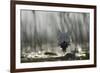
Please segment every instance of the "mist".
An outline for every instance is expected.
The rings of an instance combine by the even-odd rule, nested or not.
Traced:
[[[21,49],[23,53],[25,50],[31,52],[40,52],[47,51],[54,52],[60,54],[62,53],[61,49],[59,45],[63,40],[68,41],[71,43],[72,43],[72,45],[68,47],[67,51],[69,52],[75,48],[76,46],[80,46],[83,50],[84,48],[88,50],[89,50],[89,32],[90,34],[89,29],[90,19],[90,15],[89,13],[69,12],[62,12],[46,11],[29,10],[21,10],[21,15],[20,13],[21,21],[21,32],[20,30],[21,38]],[[73,46],[75,47],[70,47]]]

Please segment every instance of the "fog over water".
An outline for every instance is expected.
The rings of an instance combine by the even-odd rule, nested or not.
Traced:
[[[60,53],[61,51],[61,47],[60,49],[59,43],[61,43],[63,41],[69,41],[75,46],[79,45],[82,49],[85,48],[85,49],[89,49],[89,33],[90,19],[90,15],[89,13],[85,13],[69,12],[60,12],[46,11],[42,11],[26,10],[21,10],[21,15],[20,13],[21,19],[21,47],[22,51],[29,48],[29,50],[34,52],[45,51],[57,52]],[[74,47],[67,50],[73,50],[71,49],[76,48]]]

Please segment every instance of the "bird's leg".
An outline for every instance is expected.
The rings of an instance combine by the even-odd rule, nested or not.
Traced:
[[[66,53],[66,48],[63,48],[62,52],[63,50],[63,57]]]

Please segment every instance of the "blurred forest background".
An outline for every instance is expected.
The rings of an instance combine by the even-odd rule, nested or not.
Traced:
[[[63,59],[62,56],[71,58],[73,57],[72,54],[74,54],[74,57],[79,57],[78,59],[84,59],[80,57],[82,57],[85,56],[85,59],[89,59],[89,32],[90,18],[90,14],[88,13],[70,12],[62,12],[46,11],[28,10],[21,10],[20,19],[21,17],[21,32],[20,30],[21,38],[21,61],[24,62],[28,61],[26,62],[32,61],[30,62],[36,61],[34,62],[41,61],[49,61],[45,59],[51,58],[48,60],[51,60],[55,58],[55,60],[62,59]],[[64,45],[64,48],[61,46]],[[72,60],[74,60],[73,58]]]

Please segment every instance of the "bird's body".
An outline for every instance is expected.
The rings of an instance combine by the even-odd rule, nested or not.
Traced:
[[[61,47],[63,52],[66,52],[66,49],[69,45],[69,43],[68,43],[64,41],[64,42],[61,43],[60,46]]]

